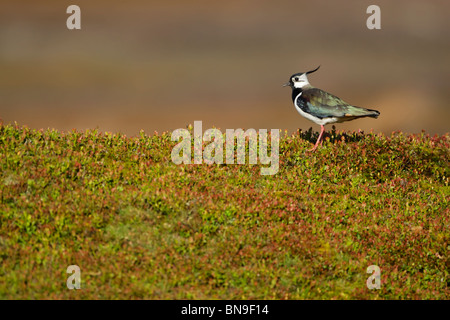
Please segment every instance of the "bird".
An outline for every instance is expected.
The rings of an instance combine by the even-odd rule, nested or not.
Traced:
[[[297,111],[304,117],[321,126],[321,132],[314,146],[309,152],[314,152],[317,148],[325,131],[324,125],[334,123],[339,123],[365,117],[379,118],[380,112],[376,110],[350,105],[338,97],[318,88],[313,87],[308,80],[307,75],[316,71],[320,68],[320,64],[316,69],[305,72],[296,73],[291,76],[289,81],[282,86],[284,87],[288,86],[292,88],[292,100]]]

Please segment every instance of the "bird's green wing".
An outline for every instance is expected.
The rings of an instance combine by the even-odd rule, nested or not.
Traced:
[[[302,97],[306,104],[311,114],[319,118],[334,117],[340,118],[349,117],[375,116],[376,111],[350,105],[338,97],[317,88],[310,88],[302,92]]]

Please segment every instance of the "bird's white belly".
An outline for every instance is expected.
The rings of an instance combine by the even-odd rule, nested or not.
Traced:
[[[297,104],[297,100],[301,95],[303,93],[300,93],[296,98],[294,102],[294,105],[296,109],[300,114],[301,115],[309,120],[310,120],[320,125],[325,125],[331,123],[335,123],[339,120],[337,118],[333,117],[325,118],[321,119],[305,112],[298,107]]]

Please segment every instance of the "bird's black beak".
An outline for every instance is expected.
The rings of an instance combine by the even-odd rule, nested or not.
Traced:
[[[284,86],[281,87],[291,86],[291,84],[292,83],[288,82],[282,85]]]

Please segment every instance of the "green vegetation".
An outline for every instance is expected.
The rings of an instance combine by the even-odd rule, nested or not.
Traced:
[[[393,134],[389,137],[381,134],[349,133],[330,131],[316,153],[305,152],[318,136],[310,131],[282,136],[280,143],[280,171],[274,176],[260,176],[260,165],[174,165],[171,160],[172,141],[169,133],[131,137],[94,131],[62,133],[54,130],[40,131],[12,125],[0,125],[0,298],[7,299],[260,299],[450,299],[449,257],[450,243],[449,134],[441,136]],[[74,264],[81,268],[81,290],[68,290],[66,267]],[[381,269],[381,290],[368,290],[366,268],[377,264]]]

